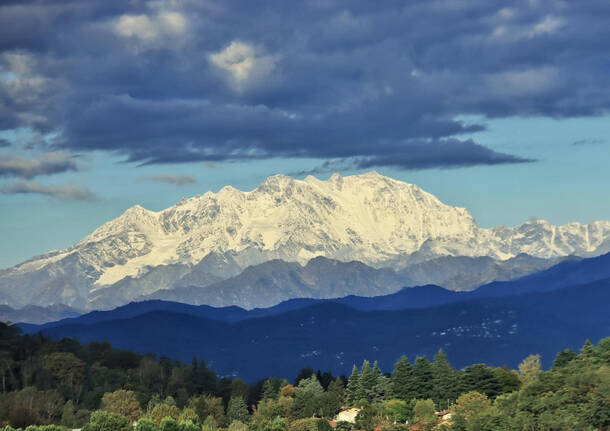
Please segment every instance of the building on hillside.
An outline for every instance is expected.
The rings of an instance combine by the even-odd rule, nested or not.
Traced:
[[[351,408],[339,412],[335,417],[333,420],[336,422],[344,422],[355,423],[356,419],[356,417],[360,411],[360,409],[356,408]]]

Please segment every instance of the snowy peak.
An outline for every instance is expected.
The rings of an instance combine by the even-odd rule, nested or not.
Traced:
[[[335,173],[326,181],[310,176],[301,181],[284,175],[271,176],[252,191],[241,191],[227,185],[217,193],[208,192],[203,195],[183,200],[174,206],[157,213],[135,205],[116,219],[105,223],[73,247],[38,257],[0,274],[0,291],[16,282],[13,277],[45,273],[57,281],[54,289],[72,285],[74,279],[90,281],[94,290],[127,280],[135,280],[147,275],[151,286],[161,285],[161,271],[151,271],[156,268],[166,268],[177,277],[200,264],[208,256],[217,256],[232,273],[274,259],[305,264],[314,257],[321,256],[342,261],[359,261],[374,267],[403,268],[407,265],[444,256],[490,257],[505,260],[523,253],[542,258],[552,258],[569,255],[592,256],[610,251],[610,222],[598,222],[587,225],[573,223],[558,227],[536,219],[513,228],[503,227],[484,229],[478,227],[466,209],[447,205],[418,187],[371,172],[366,174],[343,177]],[[165,272],[163,284],[172,284]],[[70,292],[81,291],[75,287]]]

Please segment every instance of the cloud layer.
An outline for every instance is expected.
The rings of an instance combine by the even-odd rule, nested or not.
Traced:
[[[0,156],[0,177],[18,177],[27,179],[31,179],[37,176],[56,174],[71,171],[77,171],[78,167],[72,156],[58,152],[43,153],[39,158],[25,158],[15,155]]]
[[[563,117],[600,115],[610,108],[610,63],[606,43],[610,11],[605,0],[581,2],[517,0],[509,2],[490,0],[383,1],[290,2],[272,0],[261,5],[243,0],[216,2],[158,1],[114,2],[83,0],[78,6],[57,0],[49,2],[2,2],[0,14],[0,130],[25,127],[54,136],[53,145],[66,151],[109,151],[124,154],[128,160],[143,163],[234,160],[279,157],[301,157],[343,161],[359,167],[392,166],[407,169],[445,168],[527,162],[525,157],[500,153],[462,136],[485,127],[459,122],[460,115],[481,115],[485,117],[534,116]]]
[[[0,187],[0,193],[7,194],[27,194],[42,195],[61,200],[77,200],[75,201],[91,200],[95,198],[95,196],[88,188],[72,184],[47,186],[33,181],[20,180],[13,183]]]
[[[143,180],[156,182],[163,183],[175,186],[183,186],[197,183],[196,177],[185,175],[158,175],[156,176],[144,177]]]

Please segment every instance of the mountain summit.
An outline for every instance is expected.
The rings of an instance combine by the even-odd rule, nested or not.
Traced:
[[[522,253],[541,258],[552,258],[570,255],[591,256],[610,251],[610,222],[596,222],[589,225],[574,223],[557,227],[543,221],[531,221],[516,227],[479,228],[466,209],[446,205],[419,187],[371,172],[366,174],[343,177],[335,173],[326,182],[310,176],[301,181],[283,175],[271,176],[253,191],[243,191],[227,186],[218,191],[183,200],[176,205],[156,213],[135,205],[117,218],[103,225],[70,249],[51,252],[0,272],[0,301],[12,306],[64,304],[85,308],[96,291],[107,291],[117,284],[140,284],[138,295],[149,294],[185,276],[208,285],[237,274],[247,267],[276,259],[304,264],[318,255],[345,262],[356,260],[373,267],[402,269],[410,264],[444,256],[483,256],[505,261]]]

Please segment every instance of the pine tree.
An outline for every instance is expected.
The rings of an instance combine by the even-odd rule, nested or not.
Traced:
[[[431,364],[425,356],[419,356],[415,361],[413,367],[413,377],[414,391],[416,395],[415,398],[420,399],[427,399],[431,398],[433,389],[433,377]]]
[[[243,423],[247,423],[249,419],[249,414],[247,406],[243,398],[241,397],[231,397],[227,409],[227,416],[231,422],[234,421],[239,421]]]
[[[343,406],[345,399],[345,390],[343,382],[340,378],[334,380],[329,384],[327,392],[333,396],[337,401],[340,406]]]
[[[433,380],[433,385],[432,398],[436,405],[447,408],[456,400],[458,395],[459,395],[457,381],[456,372],[450,364],[444,351],[441,348],[434,358],[434,362],[431,364]]]
[[[360,374],[358,369],[355,364],[353,367],[352,373],[348,381],[346,389],[346,398],[348,403],[352,405],[358,400],[356,398],[360,392]]]
[[[374,389],[377,383],[377,377],[374,372],[369,361],[365,360],[363,363],[360,376],[360,397],[355,401],[361,401],[359,400],[364,399],[370,402],[372,401],[374,393]]]
[[[391,383],[389,378],[381,374],[377,380],[377,382],[374,388],[372,402],[379,403],[391,399]]]
[[[412,366],[406,356],[402,356],[395,364],[391,379],[391,388],[393,397],[406,401],[410,401],[414,397],[412,385],[413,383]]]
[[[373,374],[377,380],[382,374],[381,370],[378,364],[378,361],[376,360],[373,365]]]

